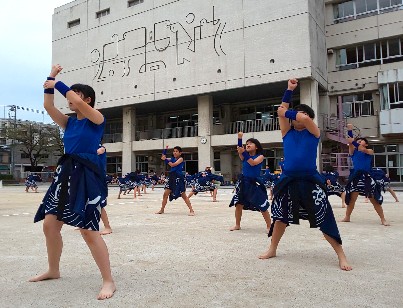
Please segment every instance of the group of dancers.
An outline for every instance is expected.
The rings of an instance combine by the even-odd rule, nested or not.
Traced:
[[[48,271],[29,280],[34,282],[49,279],[56,279],[60,277],[59,267],[63,244],[60,232],[63,224],[79,227],[81,233],[89,248],[102,276],[102,286],[97,299],[106,299],[112,297],[116,289],[111,272],[108,250],[99,232],[99,222],[102,210],[106,204],[107,190],[104,162],[97,153],[105,125],[105,120],[102,114],[94,108],[95,94],[92,88],[86,85],[77,84],[70,87],[54,79],[63,68],[56,64],[44,84],[44,106],[50,116],[64,131],[65,154],[59,161],[54,179],[39,208],[34,221],[44,220],[43,229],[46,239],[48,259]],[[300,219],[308,220],[311,228],[319,228],[337,255],[339,266],[342,270],[348,271],[352,269],[346,258],[342,245],[342,241],[332,209],[328,200],[326,184],[316,167],[317,150],[320,134],[319,128],[313,121],[315,114],[309,106],[301,104],[292,109],[289,108],[292,94],[298,84],[297,79],[290,79],[281,104],[277,110],[284,147],[284,161],[281,175],[273,189],[273,200],[270,206],[265,183],[259,175],[264,158],[260,142],[253,138],[247,139],[244,147],[242,140],[243,134],[239,132],[237,151],[243,167],[234,195],[229,206],[235,206],[235,224],[230,230],[235,231],[241,229],[242,210],[260,211],[264,219],[268,235],[271,239],[268,249],[258,258],[268,259],[276,256],[278,245],[285,232],[287,225],[298,224]],[[349,133],[350,153],[354,163],[354,169],[345,188],[346,215],[343,221],[350,221],[355,202],[359,194],[367,196],[373,205],[383,225],[388,225],[382,210],[382,197],[376,181],[372,178],[370,161],[373,153],[368,147],[368,143],[364,138],[353,139],[349,125]],[[170,168],[168,180],[165,185],[161,208],[155,214],[164,214],[168,202],[181,197],[187,206],[191,217],[195,215],[186,188],[182,150],[179,146],[174,146],[171,158],[167,156],[167,148],[160,157]],[[76,113],[76,117],[64,115],[54,105],[54,87],[67,98],[70,109]],[[195,185],[194,194],[201,190]],[[271,206],[271,218],[269,212]]]

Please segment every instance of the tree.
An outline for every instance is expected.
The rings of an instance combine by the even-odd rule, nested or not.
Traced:
[[[17,122],[10,121],[6,127],[3,130],[2,134],[6,136],[6,139],[13,140],[14,146],[18,145],[21,152],[25,154],[30,159],[31,167],[36,168],[38,164],[44,160],[44,155],[48,154],[63,155],[63,150],[62,133],[57,125],[51,125],[34,122],[25,122],[15,121]]]

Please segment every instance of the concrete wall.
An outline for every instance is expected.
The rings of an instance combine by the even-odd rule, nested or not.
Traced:
[[[62,78],[67,84],[81,82],[93,85],[98,96],[98,108],[121,106],[168,98],[206,93],[215,91],[285,80],[291,75],[300,78],[312,77],[325,87],[326,81],[325,56],[320,56],[324,46],[323,0],[296,0],[286,6],[281,0],[271,1],[262,0],[246,1],[239,0],[201,1],[197,0],[159,1],[150,1],[128,8],[126,1],[79,0],[56,9],[53,18],[53,62],[61,63],[64,67]],[[110,15],[96,19],[95,12],[110,7]],[[67,22],[80,18],[80,25],[68,29]],[[64,101],[57,96],[57,105],[67,112]]]

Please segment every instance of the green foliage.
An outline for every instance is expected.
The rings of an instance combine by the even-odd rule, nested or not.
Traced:
[[[19,145],[19,149],[29,157],[32,167],[34,167],[44,160],[44,155],[49,154],[62,155],[63,153],[62,133],[57,125],[46,125],[42,123],[32,122],[21,122],[15,123],[9,122],[11,124],[4,128],[1,133],[8,139],[14,141],[14,147],[17,143]]]

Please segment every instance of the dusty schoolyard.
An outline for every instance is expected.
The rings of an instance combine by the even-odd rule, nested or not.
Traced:
[[[48,186],[40,186],[37,193],[25,193],[24,186],[0,187],[0,267],[1,307],[259,307],[403,307],[403,202],[395,203],[390,194],[386,193],[383,207],[387,218],[391,223],[390,227],[381,226],[373,208],[360,197],[350,223],[338,223],[345,251],[354,271],[348,272],[339,271],[336,255],[318,230],[309,228],[306,222],[288,228],[280,244],[277,257],[269,260],[259,260],[258,255],[267,249],[269,243],[263,218],[259,213],[244,211],[241,230],[232,232],[228,230],[234,223],[234,208],[228,208],[232,189],[220,189],[218,195],[219,202],[213,203],[209,194],[201,193],[190,198],[197,216],[187,217],[187,208],[181,199],[168,204],[165,215],[153,214],[159,209],[163,190],[159,187],[134,201],[132,195],[117,199],[118,188],[110,187],[107,210],[114,233],[104,236],[109,249],[112,269],[118,290],[112,299],[104,301],[95,300],[101,281],[99,272],[79,232],[66,225],[62,231],[64,245],[61,263],[61,279],[34,283],[26,282],[31,277],[47,269],[46,249],[41,223],[33,224],[33,217]],[[332,196],[331,200],[337,221],[342,219],[344,212],[339,198]],[[398,197],[403,201],[403,193],[399,192]]]

